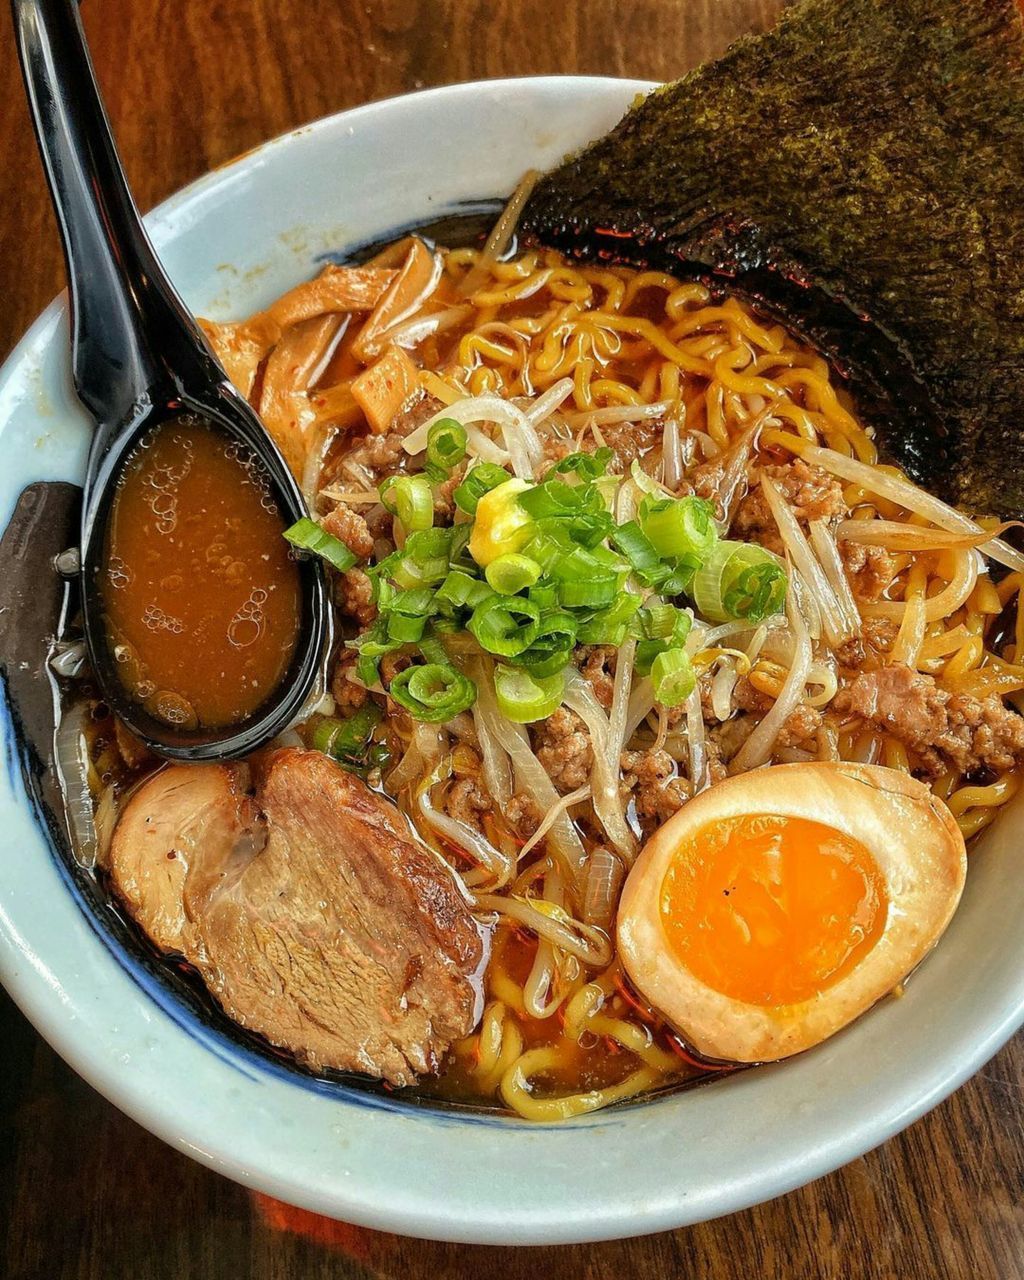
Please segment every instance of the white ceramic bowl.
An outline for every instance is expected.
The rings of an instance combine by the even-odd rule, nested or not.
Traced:
[[[963,906],[937,951],[910,983],[905,999],[886,1002],[831,1042],[786,1064],[555,1127],[415,1107],[315,1082],[249,1053],[202,1025],[96,926],[62,872],[23,785],[9,712],[2,721],[6,765],[0,772],[0,979],[46,1038],[97,1090],[165,1141],[240,1182],[310,1209],[371,1227],[448,1240],[496,1243],[559,1243],[640,1234],[699,1221],[773,1197],[839,1166],[906,1126],[978,1069],[1024,1019],[1024,878],[1019,872],[1018,816],[1007,814],[974,855]],[[642,83],[567,77],[469,84],[373,104],[298,130],[205,177],[166,203],[147,220],[157,246],[189,305],[214,318],[244,315],[315,271],[320,255],[442,213],[454,203],[507,194],[525,168],[548,166],[616,122]],[[69,384],[66,311],[58,300],[35,323],[0,375],[0,528],[29,481],[81,477],[88,429]]]

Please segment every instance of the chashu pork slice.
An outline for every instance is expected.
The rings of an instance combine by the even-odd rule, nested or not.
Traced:
[[[145,781],[130,798],[114,832],[108,864],[114,884],[134,918],[161,949],[182,954],[199,971],[209,989],[232,1018],[313,1067],[357,1071],[403,1086],[436,1069],[450,1044],[470,1031],[478,1018],[478,977],[485,961],[485,943],[452,871],[431,851],[417,842],[396,807],[320,752],[289,748],[275,751],[246,764],[169,765]]]

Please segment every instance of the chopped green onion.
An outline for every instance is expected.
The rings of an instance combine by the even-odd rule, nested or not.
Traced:
[[[635,521],[631,521],[612,529],[610,537],[613,544],[629,561],[635,574],[646,585],[657,586],[669,576],[670,570],[651,541]]]
[[[531,672],[499,664],[495,671],[495,689],[498,709],[507,719],[515,723],[531,723],[548,717],[560,706],[564,695],[565,677],[563,670],[548,676],[540,677]]]
[[[410,667],[397,674],[391,682],[388,692],[395,701],[405,708],[418,720],[433,723],[445,722],[470,707],[476,699],[476,687],[468,678],[451,666],[439,663],[428,663]]]
[[[777,556],[756,544],[723,540],[716,546],[707,561],[696,574],[692,588],[694,600],[700,612],[710,620],[720,622],[739,619],[757,623],[782,610],[785,603],[788,580],[783,562]]]
[[[452,543],[452,530],[448,528],[429,528],[411,533],[407,538],[397,561],[391,568],[391,575],[400,586],[407,589],[438,584],[445,578],[449,569],[449,556]]]
[[[466,514],[475,515],[479,499],[486,493],[511,479],[509,472],[495,463],[479,463],[468,471],[462,483],[454,489],[453,496],[456,505]]]
[[[622,592],[610,606],[600,611],[579,627],[577,639],[580,644],[599,644],[620,645],[625,639],[629,624],[641,607],[641,598],[630,592]]]
[[[537,634],[531,645],[515,658],[516,663],[538,678],[548,677],[564,669],[569,663],[577,638],[577,621],[570,613],[552,610],[541,617]]]
[[[411,532],[429,529],[433,522],[433,495],[428,481],[423,475],[402,475],[388,477],[379,487],[380,501],[390,513],[397,516],[406,531]]]
[[[639,639],[637,643],[634,656],[634,668],[637,674],[641,676],[650,675],[653,662],[658,655],[665,652],[670,646],[665,639]]]
[[[436,595],[438,599],[460,606],[474,608],[492,595],[492,590],[486,583],[459,569],[453,569],[447,575],[437,590]]]
[[[442,418],[432,424],[428,431],[427,442],[427,456],[428,464],[443,470],[446,474],[466,457],[467,441],[467,434],[464,426],[453,418]]]
[[[543,612],[554,609],[558,602],[558,590],[556,585],[546,580],[542,580],[528,590],[528,598],[533,603]]]
[[[348,759],[358,755],[365,749],[373,729],[383,718],[383,712],[377,703],[370,701],[346,719],[325,718],[316,726],[311,739],[313,748],[337,759]]]
[[[420,639],[418,647],[426,662],[442,665],[450,665],[449,656],[439,635],[437,633],[437,619],[431,621],[431,629]]]
[[[703,564],[717,540],[713,506],[709,502],[694,496],[678,499],[655,499],[649,496],[640,504],[640,528],[660,556],[695,568]]]
[[[427,619],[433,610],[435,593],[427,588],[419,588],[401,591],[394,596],[387,614],[387,629],[389,639],[407,643],[417,642],[422,637]]]
[[[449,556],[453,539],[453,529],[449,527],[431,527],[409,533],[401,550],[401,555],[421,560]]]
[[[539,564],[527,556],[517,553],[507,553],[496,558],[485,568],[485,578],[493,589],[503,595],[512,595],[531,586],[537,582],[541,574],[541,568]]]
[[[526,598],[493,595],[475,608],[467,624],[469,630],[484,650],[502,657],[514,657],[526,651],[537,637],[539,630],[540,610]]]
[[[608,606],[614,601],[619,590],[619,583],[614,575],[610,574],[585,580],[565,581],[559,583],[559,601],[564,608],[600,608]]]
[[[357,678],[369,688],[374,688],[380,681],[380,655],[374,655],[360,653],[355,667]]]
[[[657,603],[643,608],[638,612],[637,621],[641,636],[648,639],[658,639],[666,641],[669,647],[678,647],[684,645],[692,626],[693,618],[691,612],[666,603]]]
[[[613,450],[605,445],[591,453],[578,452],[568,455],[550,468],[548,474],[574,474],[584,480],[592,481],[604,475],[613,457]]]
[[[397,584],[404,589],[412,589],[431,586],[443,581],[449,571],[449,563],[447,557],[440,557],[419,561],[411,557],[402,557],[394,568],[392,576]]]
[[[686,651],[680,648],[672,648],[660,653],[652,660],[651,673],[656,701],[667,707],[674,707],[685,701],[695,687],[696,679],[692,665]]]
[[[343,572],[353,567],[359,558],[341,541],[327,532],[313,520],[303,517],[284,532],[284,536],[295,548],[313,553],[326,561],[339,571]]]
[[[672,649],[681,649],[685,643],[692,626],[692,614],[688,611],[679,609],[669,604],[657,603],[639,610],[634,625],[634,634],[639,634],[634,661],[635,668],[640,675],[650,674],[654,659],[660,654]]]

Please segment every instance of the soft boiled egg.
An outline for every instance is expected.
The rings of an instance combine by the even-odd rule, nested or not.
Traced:
[[[949,810],[921,782],[893,769],[846,763],[806,763],[775,766],[725,780],[692,799],[649,840],[630,873],[621,898],[617,927],[619,952],[633,984],[699,1054],[711,1059],[751,1063],[780,1059],[809,1048],[840,1030],[900,983],[936,943],[956,910],[967,874],[964,840]]]

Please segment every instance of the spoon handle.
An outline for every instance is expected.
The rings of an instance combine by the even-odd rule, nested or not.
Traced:
[[[109,437],[150,398],[155,387],[167,386],[169,397],[195,374],[209,382],[223,376],[208,350],[200,331],[162,269],[146,233],[126,181],[94,75],[75,0],[12,0],[15,33],[36,133],[59,222],[70,287],[73,375],[79,397],[98,423],[101,437]],[[105,440],[96,439],[93,452],[104,452]]]

